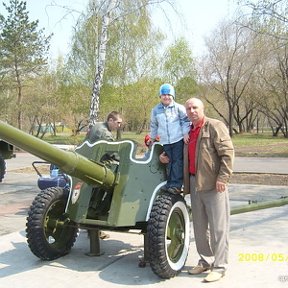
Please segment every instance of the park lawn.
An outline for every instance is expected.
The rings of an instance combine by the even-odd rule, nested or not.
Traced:
[[[275,137],[267,135],[261,134],[242,134],[233,136],[232,140],[235,147],[236,156],[267,157],[288,157],[288,139],[283,137]]]

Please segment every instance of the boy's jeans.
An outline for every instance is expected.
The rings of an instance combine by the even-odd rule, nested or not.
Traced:
[[[166,154],[169,158],[170,160],[168,164],[167,165],[167,188],[174,187],[181,189],[183,182],[183,147],[184,143],[182,138],[181,140],[175,143],[171,144],[167,144],[163,145],[164,150]]]

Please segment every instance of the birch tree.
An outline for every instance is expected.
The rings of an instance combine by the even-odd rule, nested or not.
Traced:
[[[152,46],[154,39],[151,43],[150,47],[145,52],[143,48],[140,54],[138,47],[145,37],[150,40],[151,32],[146,29],[146,25],[143,21],[142,35],[138,32],[135,33],[137,26],[141,24],[139,19],[143,16],[141,11],[148,10],[148,6],[165,2],[171,2],[166,0],[156,0],[118,1],[113,0],[105,1],[90,1],[87,15],[83,17],[82,21],[75,31],[75,36],[73,40],[72,56],[69,61],[75,68],[77,74],[77,68],[81,66],[82,68],[86,66],[86,71],[93,71],[93,84],[90,105],[89,125],[93,125],[98,119],[100,108],[100,99],[101,89],[104,82],[104,77],[107,66],[107,52],[111,56],[114,52],[119,55],[117,61],[121,58],[122,64],[135,62],[133,69],[134,76],[138,73],[139,76],[143,71],[147,71],[146,63],[148,63],[144,56],[154,49]],[[121,81],[112,85],[117,85],[127,84],[126,77],[133,75],[126,69],[131,67],[126,66],[124,76],[121,76]],[[126,37],[129,33],[134,35],[135,40],[129,40],[129,43],[125,42],[125,38],[121,39],[119,37]],[[111,43],[111,36],[119,36],[114,47]],[[136,15],[134,22],[124,21],[128,18],[133,19],[132,15]],[[124,46],[119,46],[120,41]],[[120,50],[115,51],[115,46]],[[149,46],[143,45],[144,49]],[[151,17],[148,12],[147,17]],[[133,43],[134,47],[129,46]],[[112,79],[109,79],[111,85]],[[82,75],[87,72],[83,71]],[[145,65],[141,65],[146,61]],[[90,64],[93,63],[93,68]],[[114,77],[113,81],[117,78]],[[79,55],[79,57],[74,56]]]
[[[116,7],[118,0],[112,0],[108,1],[104,1],[102,8],[100,11],[101,19],[102,19],[101,26],[101,31],[99,41],[98,60],[96,66],[97,67],[96,72],[95,78],[93,83],[90,108],[89,126],[94,126],[98,119],[99,105],[99,100],[100,90],[103,82],[103,78],[105,66],[106,56],[106,50],[108,38],[108,33],[109,25],[111,21],[111,15],[113,11]]]

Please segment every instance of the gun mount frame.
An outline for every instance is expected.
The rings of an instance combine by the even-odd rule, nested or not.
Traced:
[[[3,179],[6,172],[6,160],[17,156],[14,153],[14,146],[0,139],[0,181],[1,183]]]

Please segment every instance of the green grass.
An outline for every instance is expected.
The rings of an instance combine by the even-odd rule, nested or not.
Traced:
[[[283,137],[277,137],[269,136],[262,134],[242,134],[233,136],[232,140],[235,148],[236,156],[243,156],[272,157],[288,157],[288,139]]]
[[[288,145],[288,139],[283,137],[276,137],[270,136],[263,134],[237,134],[232,137],[233,143],[239,147],[244,146],[250,145],[255,146],[259,145],[259,143],[262,145],[268,145],[278,143],[287,143]]]
[[[60,136],[60,134],[56,136],[48,135],[50,136],[45,136],[43,140],[44,140],[51,144],[62,144],[73,145],[77,145],[83,142],[85,136],[84,135],[80,135],[74,136],[62,134]]]

